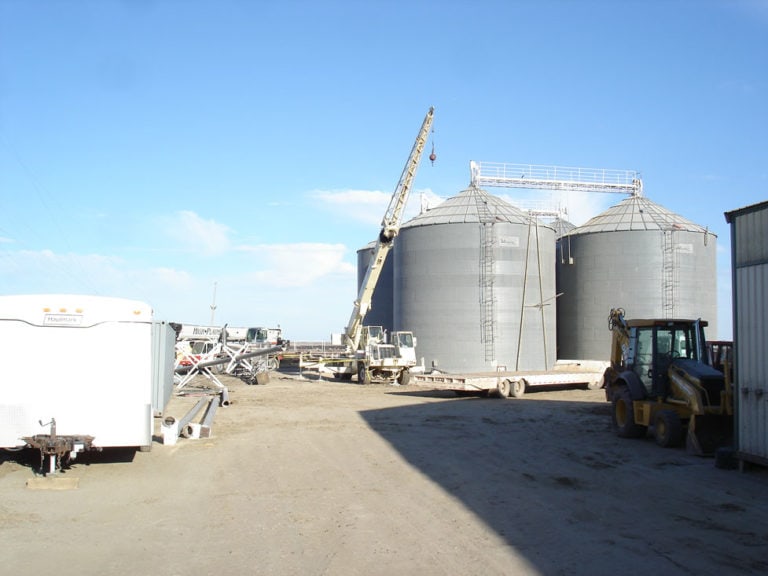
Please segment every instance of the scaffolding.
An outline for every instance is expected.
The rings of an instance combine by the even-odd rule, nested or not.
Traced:
[[[635,196],[642,196],[643,183],[638,171],[522,164],[490,162],[480,162],[470,161],[471,185],[479,187],[487,186],[515,188],[542,189],[583,192],[621,193]]]

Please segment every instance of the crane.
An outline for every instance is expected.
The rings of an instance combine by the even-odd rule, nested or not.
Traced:
[[[394,240],[400,229],[404,208],[407,202],[410,191],[428,136],[433,120],[434,108],[430,107],[424,119],[404,168],[381,223],[381,230],[378,236],[368,268],[359,289],[358,296],[354,303],[352,312],[344,333],[345,345],[352,351],[358,350],[360,344],[363,320],[370,307],[374,290],[377,284],[387,257],[393,245]],[[434,150],[430,158],[434,155]]]

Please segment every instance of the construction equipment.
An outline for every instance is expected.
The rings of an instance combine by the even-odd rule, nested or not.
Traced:
[[[613,334],[610,365],[605,374],[606,399],[612,403],[612,418],[614,427],[620,437],[629,438],[644,437],[649,429],[660,446],[669,447],[681,444],[685,433],[687,451],[699,455],[714,455],[716,449],[727,444],[732,435],[733,399],[730,379],[709,364],[704,331],[707,322],[702,320],[660,319],[626,320],[623,308],[615,308],[610,311],[609,328]]]
[[[343,341],[346,347],[346,354],[336,362],[324,365],[340,378],[349,379],[356,373],[360,383],[369,383],[374,379],[396,380],[402,384],[407,383],[410,369],[416,364],[414,347],[415,343],[412,333],[404,331],[391,334],[389,343],[382,326],[363,326],[364,317],[370,308],[373,294],[381,274],[385,262],[400,229],[403,213],[428,136],[432,124],[434,108],[430,107],[424,119],[381,224],[381,229],[375,244],[369,266],[362,282],[343,336]]]

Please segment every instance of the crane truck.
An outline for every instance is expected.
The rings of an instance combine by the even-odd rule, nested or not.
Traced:
[[[339,378],[349,380],[356,374],[360,384],[368,384],[375,380],[395,380],[403,385],[408,383],[411,369],[417,364],[415,350],[416,339],[410,331],[391,332],[388,337],[382,326],[363,326],[364,318],[371,306],[372,297],[385,263],[401,225],[403,213],[433,121],[434,108],[430,107],[424,119],[381,224],[381,228],[376,241],[368,268],[359,288],[358,295],[343,335],[343,341],[346,350],[345,354],[331,362],[324,362],[324,367]]]
[[[649,319],[627,320],[623,308],[613,308],[609,316],[609,328],[612,333],[610,364],[604,375],[606,400],[612,404],[612,423],[618,436],[626,438],[644,437],[651,430],[658,445],[665,447],[678,446],[685,440],[688,452],[702,456],[713,455],[717,449],[726,446],[732,437],[733,415],[733,402],[730,378],[709,364],[704,330],[707,321],[676,319]]]

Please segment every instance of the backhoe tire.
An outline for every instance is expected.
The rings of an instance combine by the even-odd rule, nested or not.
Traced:
[[[681,445],[684,435],[683,425],[678,414],[673,410],[661,410],[654,416],[654,437],[657,444],[662,447],[676,447]]]
[[[634,417],[633,402],[628,388],[625,387],[613,395],[612,408],[612,412],[613,424],[618,436],[624,438],[639,438],[645,435],[645,427],[637,424]]]

